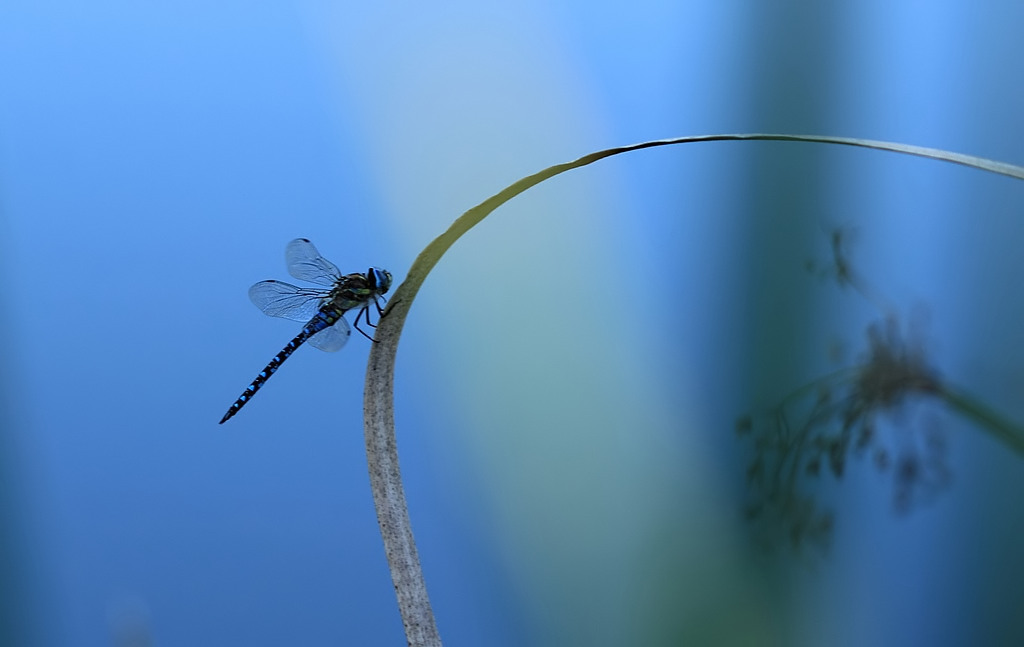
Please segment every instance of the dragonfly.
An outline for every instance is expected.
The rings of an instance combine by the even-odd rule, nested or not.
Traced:
[[[384,314],[380,302],[391,286],[392,276],[388,271],[371,266],[366,273],[342,274],[336,266],[322,256],[308,239],[298,238],[287,244],[285,256],[290,276],[327,288],[302,288],[281,281],[269,280],[257,283],[251,287],[248,294],[251,301],[266,315],[305,323],[301,331],[270,361],[226,412],[219,424],[226,422],[240,411],[278,368],[304,343],[326,352],[336,352],[345,346],[351,334],[351,327],[343,316],[347,311],[359,309],[353,324],[356,329],[367,338],[373,340],[359,325],[361,318],[371,327],[377,327],[370,320],[370,306],[375,306],[379,318]]]

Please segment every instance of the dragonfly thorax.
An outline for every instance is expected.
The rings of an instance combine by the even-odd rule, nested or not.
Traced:
[[[387,292],[391,282],[391,275],[385,270],[371,268],[368,273],[354,273],[345,275],[339,278],[330,292],[327,302],[333,304],[342,310],[354,309],[364,305]]]

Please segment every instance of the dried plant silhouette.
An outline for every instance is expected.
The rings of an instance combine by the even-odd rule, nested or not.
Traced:
[[[406,317],[424,280],[452,244],[501,205],[530,188],[567,171],[583,167],[603,159],[629,152],[657,147],[715,141],[773,141],[829,144],[888,151],[954,163],[1024,180],[1024,168],[992,160],[934,149],[880,141],[825,136],[754,133],[705,135],[653,141],[599,151],[570,162],[554,165],[514,183],[466,212],[418,255],[379,323],[369,357],[364,398],[364,429],[371,486],[382,536],[408,644],[418,646],[441,644],[414,541],[401,479],[395,434],[393,402],[394,367],[398,344]],[[830,443],[819,455],[845,455],[846,448],[854,443],[854,432],[860,421],[868,421],[880,404],[905,392],[871,380],[869,373],[861,373],[868,390],[857,393],[862,400],[859,406],[860,416],[851,421],[848,439],[816,441]],[[899,363],[907,359],[896,348],[879,347]],[[811,449],[800,449],[790,441],[779,446],[810,455]],[[801,458],[795,464],[806,465]]]
[[[753,456],[746,470],[752,498],[745,513],[757,528],[759,541],[770,548],[781,535],[797,550],[808,543],[821,548],[827,547],[835,523],[833,511],[818,498],[824,479],[841,480],[851,459],[863,459],[892,480],[893,506],[898,513],[908,513],[915,505],[930,500],[950,482],[944,433],[937,418],[910,415],[907,408],[916,403],[933,403],[962,415],[1018,453],[1024,455],[1024,429],[997,414],[977,398],[951,385],[930,363],[921,325],[902,322],[895,308],[856,272],[845,251],[845,233],[840,228],[831,233],[832,262],[822,270],[813,262],[807,267],[822,276],[830,276],[842,287],[849,287],[883,310],[878,320],[868,326],[859,362],[815,380],[791,393],[763,416],[741,416],[735,430],[753,444]]]

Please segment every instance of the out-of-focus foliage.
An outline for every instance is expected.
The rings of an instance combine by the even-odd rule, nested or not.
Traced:
[[[820,276],[833,278],[842,288],[851,288],[883,310],[881,318],[868,326],[858,362],[818,378],[792,392],[771,410],[759,415],[744,414],[736,422],[736,432],[752,444],[753,455],[745,472],[752,496],[745,515],[753,523],[760,541],[768,546],[784,535],[794,549],[811,543],[822,549],[829,543],[837,516],[823,491],[823,479],[842,480],[852,459],[859,459],[891,481],[893,510],[904,515],[923,502],[929,501],[951,482],[942,422],[929,411],[907,411],[911,404],[931,404],[966,415],[982,430],[993,434],[1018,453],[1024,449],[1024,430],[991,412],[983,402],[952,387],[930,363],[922,324],[918,321],[902,322],[895,308],[856,271],[845,250],[846,234],[839,228],[831,233],[832,263],[822,268],[810,261],[806,267]]]

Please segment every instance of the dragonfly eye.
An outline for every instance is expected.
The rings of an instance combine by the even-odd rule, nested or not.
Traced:
[[[378,268],[372,267],[368,271],[367,275],[371,282],[371,288],[380,294],[384,294],[388,292],[392,282],[392,276],[389,271]]]

